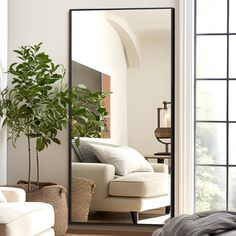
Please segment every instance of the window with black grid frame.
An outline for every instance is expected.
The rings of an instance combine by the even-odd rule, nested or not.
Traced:
[[[218,210],[236,210],[236,105],[236,8],[236,0],[195,0],[195,30],[194,34],[195,46],[195,66],[194,70],[195,84],[195,211]]]

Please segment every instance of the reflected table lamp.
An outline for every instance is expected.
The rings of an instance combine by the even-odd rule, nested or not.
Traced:
[[[165,151],[163,152],[158,152],[153,154],[156,155],[170,155],[169,146],[171,143],[171,109],[170,107],[171,103],[166,101],[163,101],[163,107],[161,107],[157,108],[157,127],[154,132],[155,136],[159,142],[165,145]]]

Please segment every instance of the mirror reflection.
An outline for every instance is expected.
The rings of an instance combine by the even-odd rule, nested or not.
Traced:
[[[110,138],[110,97],[109,95],[111,91],[110,90],[110,76],[101,72],[95,70],[79,63],[75,61],[72,61],[71,69],[72,71],[72,86],[74,87],[78,86],[81,88],[86,88],[93,93],[99,92],[103,92],[107,94],[107,95],[103,101],[105,109],[107,114],[103,117],[104,123],[104,127],[99,133],[101,138]],[[89,137],[94,137],[90,135]],[[95,97],[92,98],[95,99]]]
[[[132,9],[127,10],[71,10],[71,85],[83,87],[94,93],[99,92],[106,93],[106,98],[101,102],[106,110],[106,114],[98,119],[104,122],[99,131],[99,139],[89,135],[72,136],[71,145],[71,190],[71,200],[70,205],[72,222],[114,223],[135,224],[162,224],[170,215],[170,182],[171,168],[170,164],[171,152],[171,111],[171,78],[172,74],[171,55],[171,13],[171,9]]]

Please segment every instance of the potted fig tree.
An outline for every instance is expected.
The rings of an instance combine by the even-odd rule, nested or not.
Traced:
[[[14,51],[19,59],[19,61],[10,65],[8,73],[12,76],[10,85],[1,92],[0,106],[1,114],[4,118],[3,125],[7,125],[9,128],[9,136],[15,148],[17,139],[23,134],[27,139],[28,160],[29,164],[28,173],[28,192],[31,192],[31,171],[32,149],[32,140],[36,139],[36,144],[34,148],[37,161],[37,185],[39,185],[39,157],[38,153],[53,142],[60,144],[57,134],[67,123],[67,104],[69,98],[67,88],[61,84],[64,77],[65,71],[63,66],[54,64],[47,54],[43,52],[39,52],[42,43],[32,46],[23,46]]]
[[[40,188],[39,183],[39,152],[49,145],[53,142],[60,144],[57,134],[67,123],[67,103],[70,102],[67,89],[63,84],[63,80],[65,72],[63,65],[54,64],[47,54],[39,51],[42,43],[32,46],[22,46],[18,49],[13,51],[17,54],[18,61],[10,65],[8,73],[11,75],[11,82],[7,88],[1,91],[0,106],[0,115],[4,117],[3,124],[9,126],[9,136],[14,146],[19,137],[23,135],[27,138],[28,162],[28,179],[25,185],[20,183],[19,187],[26,188],[27,194],[27,201],[41,201],[50,203],[54,206],[55,214],[55,230],[57,235],[63,235],[67,229],[67,206],[64,187],[55,184]],[[37,176],[36,185],[31,185],[31,164],[34,152],[37,162]],[[32,140],[35,140],[36,146],[32,147]]]
[[[90,133],[99,135],[99,128],[102,124],[102,116],[106,114],[102,101],[106,95],[101,92],[92,93],[89,89],[79,87],[68,89],[64,82],[65,68],[61,65],[55,64],[46,53],[40,51],[42,43],[32,46],[22,46],[13,51],[17,54],[18,61],[10,65],[8,73],[11,77],[11,82],[7,88],[0,92],[0,115],[3,119],[2,125],[9,127],[9,136],[15,148],[18,137],[24,135],[27,139],[28,161],[28,166],[27,195],[28,201],[42,201],[51,203],[54,207],[56,217],[55,230],[57,235],[63,235],[67,229],[67,206],[64,187],[52,184],[48,186],[40,185],[40,171],[39,164],[40,162],[39,153],[53,142],[59,144],[61,143],[57,136],[58,132],[67,126],[68,122],[68,112],[67,108],[69,104],[72,110],[73,130],[74,137],[76,136],[76,142],[79,143],[79,137],[84,135],[87,126]],[[36,159],[36,166],[37,178],[32,185],[31,176],[31,163],[34,156]],[[60,201],[57,201],[55,194],[60,194]],[[53,192],[51,196],[47,191]],[[60,206],[57,202],[61,202]],[[41,198],[45,195],[44,199]]]

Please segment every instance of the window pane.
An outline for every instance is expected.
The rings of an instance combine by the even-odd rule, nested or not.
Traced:
[[[197,33],[226,33],[227,29],[227,1],[225,0],[197,0]]]
[[[225,121],[226,119],[226,81],[208,80],[201,81],[198,80],[196,84],[196,116],[197,120],[210,120],[217,121],[215,120]]]
[[[229,120],[232,121],[236,121],[236,103],[235,105],[236,97],[236,81],[229,81]]]
[[[236,196],[235,198],[236,194],[236,167],[233,167],[229,168],[229,211],[236,211]]]
[[[197,166],[196,169],[196,210],[197,212],[201,211],[216,210],[225,210],[226,208],[226,169],[223,167],[207,167]]]
[[[236,78],[236,36],[234,35],[230,36],[229,37],[229,77],[232,78]]]
[[[227,52],[227,40],[226,36],[199,36],[198,35],[196,44],[197,43],[196,47],[197,51],[196,53],[197,59],[196,64],[197,78],[226,78],[226,72]]]
[[[198,164],[225,164],[226,162],[226,124],[222,123],[197,123],[196,126],[196,138],[195,142],[196,162]]]
[[[233,124],[229,124],[229,164],[234,165],[236,165],[236,147],[235,143],[236,137],[236,125],[234,122]]]
[[[229,15],[229,32],[232,33],[236,33],[236,26],[235,21],[236,23],[236,1],[234,0],[230,0],[229,7],[230,5],[229,10],[230,10]]]

